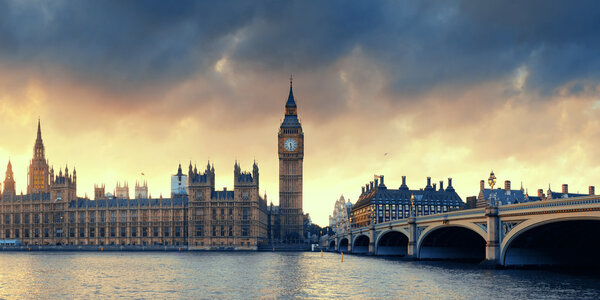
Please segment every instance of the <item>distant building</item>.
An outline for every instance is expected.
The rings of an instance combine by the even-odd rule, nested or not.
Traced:
[[[187,194],[187,175],[183,174],[181,166],[181,164],[179,164],[178,170],[177,174],[171,176],[171,195],[180,195]]]
[[[427,215],[446,212],[459,209],[464,205],[461,199],[452,186],[452,179],[448,178],[448,187],[444,189],[442,180],[438,191],[435,184],[431,185],[431,178],[427,177],[427,184],[424,189],[414,190],[410,190],[406,184],[406,177],[402,175],[402,185],[397,189],[388,189],[384,183],[384,176],[380,176],[380,181],[376,179],[362,188],[362,192],[358,200],[352,208],[351,215],[351,228],[358,228],[380,223],[409,217],[412,211],[417,216]]]
[[[342,194],[341,197],[335,202],[334,207],[333,213],[329,217],[329,226],[338,234],[342,234],[348,232],[350,229],[350,218],[351,212],[353,205],[349,199],[347,202]]]
[[[521,184],[520,189],[511,189],[511,180],[505,180],[504,184],[504,188],[497,188],[493,190],[485,187],[485,180],[480,180],[480,191],[477,197],[476,207],[485,207],[490,205],[490,198],[498,205],[504,205],[522,203],[534,201],[548,200],[555,199],[577,197],[588,195],[588,194],[568,193],[568,184],[563,184],[561,192],[553,192],[549,186],[546,194],[544,194],[543,189],[538,189],[537,195],[531,197]],[[589,194],[590,195],[594,195],[594,186],[589,186]]]

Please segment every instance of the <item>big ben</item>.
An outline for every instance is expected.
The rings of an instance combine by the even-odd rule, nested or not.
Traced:
[[[294,99],[291,78],[290,80],[290,89],[288,98],[285,107],[285,116],[278,133],[279,175],[279,197],[281,224],[281,235],[280,239],[285,242],[292,243],[303,242],[303,211],[302,207],[303,197],[303,167],[304,145],[304,137],[301,125],[298,119],[297,111],[297,107]]]

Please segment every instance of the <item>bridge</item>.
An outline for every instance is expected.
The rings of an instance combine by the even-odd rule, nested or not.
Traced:
[[[588,196],[496,206],[407,218],[373,225],[367,227],[352,229],[349,233],[330,236],[327,241],[329,250],[349,253],[371,255],[392,255],[418,259],[466,260],[481,261],[485,264],[501,266],[553,265],[588,266],[592,265],[600,266],[598,252],[600,244],[600,195]]]

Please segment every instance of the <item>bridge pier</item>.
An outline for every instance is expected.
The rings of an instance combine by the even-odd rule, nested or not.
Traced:
[[[487,219],[487,230],[486,253],[486,258],[483,264],[492,266],[496,266],[501,264],[500,259],[500,235],[498,207],[496,206],[488,206],[485,211],[485,215]]]
[[[375,235],[375,228],[372,224],[369,231],[369,239],[368,254],[371,255],[376,255]]]
[[[409,228],[409,236],[408,247],[407,256],[405,257],[409,258],[418,259],[417,238],[417,228],[416,221],[414,217],[410,217],[408,220]]]

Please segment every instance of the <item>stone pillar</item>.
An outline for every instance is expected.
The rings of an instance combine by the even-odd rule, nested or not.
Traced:
[[[408,253],[407,257],[409,258],[418,259],[417,250],[417,244],[418,240],[417,233],[417,226],[416,221],[414,217],[411,217],[408,219],[409,229]]]
[[[484,264],[496,266],[501,264],[500,259],[500,238],[499,224],[498,207],[494,206],[490,206],[486,208],[487,226],[486,256],[486,261],[485,259]]]
[[[371,255],[376,255],[375,235],[375,229],[373,225],[371,225],[369,232],[369,239],[368,254]]]
[[[346,250],[345,248],[345,252],[348,253],[352,253],[352,248],[353,244],[352,246],[353,240],[352,233],[350,232],[347,237],[348,239],[348,245]]]

